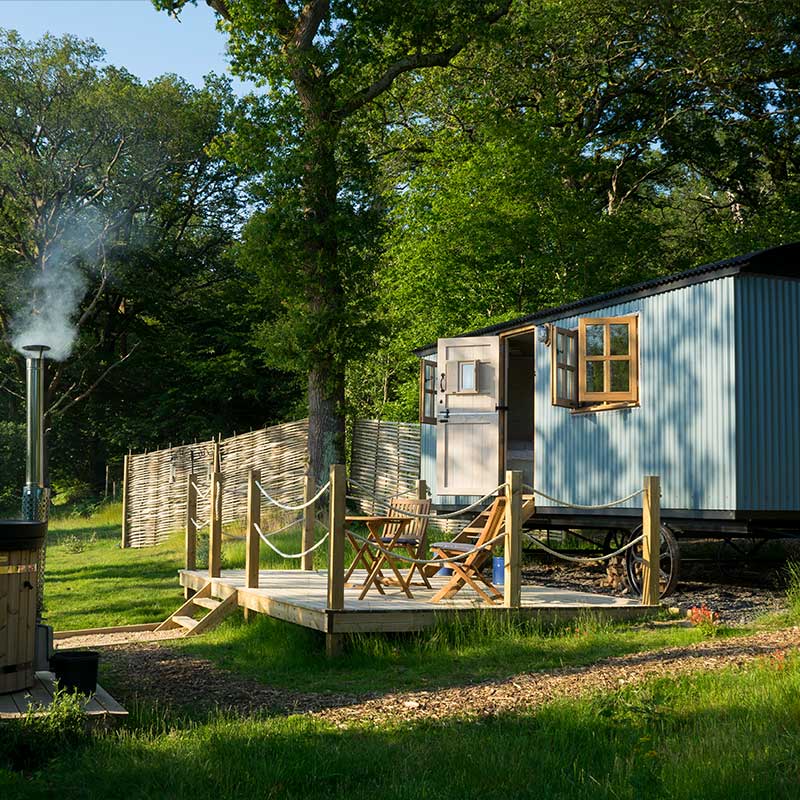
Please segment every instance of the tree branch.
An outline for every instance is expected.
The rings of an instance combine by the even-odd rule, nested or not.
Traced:
[[[101,374],[87,389],[64,406],[58,413],[63,414],[69,409],[89,396],[94,390],[107,376],[110,372],[124,363],[135,352],[139,345],[138,341],[126,355],[106,368]],[[51,413],[57,406],[57,404],[51,408]]]
[[[445,67],[473,40],[465,35],[449,47],[434,53],[420,53],[409,55],[399,59],[389,66],[381,76],[370,85],[359,91],[348,101],[343,105],[338,114],[340,119],[345,119],[386,91],[400,75],[419,69],[434,67]],[[487,26],[493,25],[507,14],[511,5],[511,0],[504,0],[501,6],[493,13],[483,18],[483,23]]]

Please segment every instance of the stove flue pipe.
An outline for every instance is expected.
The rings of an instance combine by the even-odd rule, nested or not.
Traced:
[[[29,345],[22,348],[26,353],[27,420],[26,481],[23,490],[23,518],[30,520],[46,520],[48,513],[48,493],[45,486],[44,473],[44,412],[45,374],[44,355],[50,348],[45,345]]]

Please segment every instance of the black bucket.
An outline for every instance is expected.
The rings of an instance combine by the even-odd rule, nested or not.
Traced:
[[[96,689],[98,673],[99,653],[95,651],[77,650],[56,651],[50,658],[50,666],[60,686],[70,692],[77,692],[87,695],[93,695]]]

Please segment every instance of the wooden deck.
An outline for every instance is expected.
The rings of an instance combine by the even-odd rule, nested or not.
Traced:
[[[463,616],[482,612],[506,614],[510,611],[499,606],[489,606],[467,587],[451,600],[433,604],[428,600],[446,579],[434,576],[431,580],[433,591],[421,586],[411,587],[415,599],[409,600],[395,587],[386,587],[384,597],[372,589],[364,600],[358,601],[358,589],[345,588],[344,611],[326,610],[327,576],[325,571],[280,570],[259,571],[259,589],[245,589],[245,572],[240,570],[222,570],[221,577],[212,579],[211,595],[223,599],[237,593],[238,606],[329,634],[364,632],[403,632],[420,630],[447,616]],[[525,617],[538,617],[545,621],[575,618],[589,612],[615,619],[630,619],[652,615],[653,609],[640,605],[638,600],[605,595],[533,586],[522,586],[522,608],[510,612]],[[205,586],[209,579],[206,571],[180,570],[180,582],[183,587],[197,591]],[[354,583],[364,582],[364,570],[353,574]]]
[[[8,694],[0,694],[0,720],[18,718],[26,714],[30,706],[43,706],[45,710],[52,702],[54,683],[54,676],[52,672],[41,671],[36,673],[36,681],[33,687]],[[94,696],[87,700],[84,707],[91,724],[110,724],[128,717],[128,712],[105,690],[98,684]]]

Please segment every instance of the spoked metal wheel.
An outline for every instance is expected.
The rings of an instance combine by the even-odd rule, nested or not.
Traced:
[[[676,589],[680,568],[680,554],[678,542],[670,528],[663,524],[660,527],[660,542],[659,575],[660,597],[666,597]],[[642,575],[643,569],[642,542],[626,551],[626,573],[630,588],[637,594],[642,594]],[[638,525],[631,533],[631,538],[636,538],[642,534],[642,525]]]
[[[630,541],[631,535],[629,530],[620,528],[616,528],[608,531],[604,539],[603,546],[603,555],[607,555],[618,550]]]

